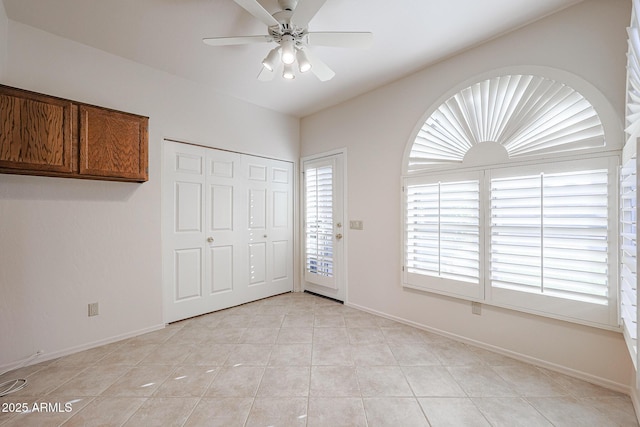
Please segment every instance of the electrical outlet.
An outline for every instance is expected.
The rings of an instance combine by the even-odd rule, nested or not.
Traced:
[[[481,303],[477,302],[472,302],[472,314],[479,315],[481,315]]]
[[[88,304],[88,315],[89,317],[96,316],[99,314],[99,303],[97,302],[93,303]]]

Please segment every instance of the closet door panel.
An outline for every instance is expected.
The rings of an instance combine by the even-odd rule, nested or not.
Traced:
[[[170,322],[222,309],[293,290],[293,230],[292,175],[293,165],[289,163],[169,141],[165,141],[165,156],[163,178],[163,221],[165,300],[165,320]]]
[[[165,145],[165,157],[162,188],[163,204],[163,268],[165,321],[170,322],[193,316],[203,310],[206,293],[205,278],[206,255],[204,218],[205,180],[204,167],[205,155],[195,147],[182,144]]]

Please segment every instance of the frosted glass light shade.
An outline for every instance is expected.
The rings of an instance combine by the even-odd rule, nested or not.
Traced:
[[[301,73],[304,73],[308,71],[312,68],[312,64],[309,61],[304,51],[300,49],[300,50],[297,51],[297,60],[299,69]]]
[[[281,59],[284,64],[294,64],[296,57],[296,53],[294,40],[292,36],[287,35],[283,36],[281,44]]]
[[[283,78],[290,80],[296,79],[295,78],[295,74],[294,69],[292,64],[286,64],[284,65]]]
[[[273,49],[272,49],[262,62],[262,63],[264,67],[265,68],[270,71],[274,71],[277,65],[277,61],[281,58],[279,58],[280,54],[280,48],[278,47]]]

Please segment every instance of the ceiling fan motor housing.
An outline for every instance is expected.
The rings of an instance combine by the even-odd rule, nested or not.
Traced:
[[[282,10],[287,11],[291,11],[295,10],[296,6],[297,6],[298,0],[278,0],[278,3]]]
[[[269,34],[273,38],[276,43],[281,43],[284,36],[290,36],[293,38],[296,45],[300,45],[301,42],[306,33],[306,29],[299,27],[290,22],[294,11],[287,10],[282,10],[272,15],[280,24],[280,26],[272,26],[268,28]]]

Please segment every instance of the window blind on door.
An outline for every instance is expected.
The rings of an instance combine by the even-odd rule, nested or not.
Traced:
[[[333,169],[331,165],[312,167],[305,170],[305,222],[306,244],[306,261],[305,265],[307,272],[332,278],[334,274],[333,245]]]

